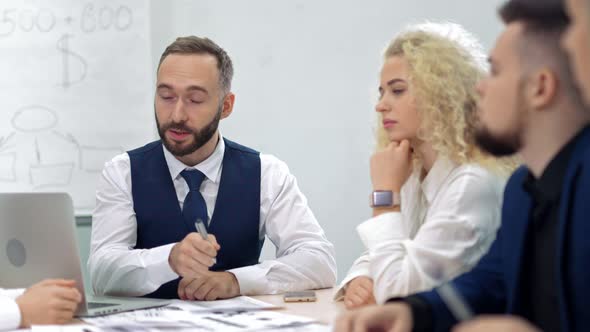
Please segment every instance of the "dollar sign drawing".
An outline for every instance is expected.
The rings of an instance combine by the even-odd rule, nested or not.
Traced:
[[[85,79],[87,71],[87,63],[85,59],[81,56],[73,52],[69,48],[68,41],[73,35],[69,34],[65,34],[57,41],[57,48],[62,54],[63,73],[61,85],[65,88],[69,88],[72,84],[80,82]],[[72,58],[78,60],[81,66],[81,72],[77,79],[72,79],[70,71],[71,60]]]

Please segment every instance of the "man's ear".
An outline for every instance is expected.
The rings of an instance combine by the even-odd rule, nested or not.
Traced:
[[[544,109],[554,102],[558,93],[559,85],[558,77],[554,71],[548,68],[543,68],[530,76],[526,93],[529,105],[530,105],[535,109]]]
[[[225,96],[222,102],[222,108],[221,119],[225,119],[226,118],[233,112],[233,108],[235,100],[235,96],[236,95],[231,92],[230,92],[225,95]]]

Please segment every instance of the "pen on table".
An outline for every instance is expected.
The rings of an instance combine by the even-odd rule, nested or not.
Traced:
[[[449,310],[459,322],[469,320],[473,317],[473,313],[469,306],[462,297],[451,284],[450,282],[446,282],[435,289]]]
[[[201,218],[197,218],[195,222],[195,227],[200,235],[201,235],[202,239],[207,241],[208,239],[208,234],[204,223],[202,219]],[[217,263],[216,258],[213,258],[214,263]]]

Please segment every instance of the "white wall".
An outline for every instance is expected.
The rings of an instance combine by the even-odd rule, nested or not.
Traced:
[[[233,89],[237,96],[234,114],[220,125],[225,136],[266,153],[274,154],[286,162],[295,175],[313,210],[336,249],[340,280],[344,276],[352,262],[363,251],[354,227],[369,216],[368,197],[371,189],[367,162],[373,146],[374,101],[381,50],[399,29],[409,23],[428,19],[437,21],[444,20],[460,23],[480,37],[488,49],[502,26],[494,12],[503,1],[459,0],[369,1],[269,0],[227,1],[152,0],[152,52],[154,71],[162,50],[178,36],[191,35],[208,36],[226,49],[234,61],[235,71]]]

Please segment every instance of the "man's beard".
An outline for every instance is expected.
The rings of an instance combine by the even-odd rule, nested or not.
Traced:
[[[524,101],[524,82],[520,81],[518,88],[517,99],[514,106],[517,113],[515,118],[514,125],[508,132],[502,135],[494,135],[487,126],[481,122],[476,126],[475,135],[474,133],[475,142],[481,149],[496,157],[503,157],[512,155],[520,151],[522,147],[522,132],[524,129],[525,123],[524,114],[527,107]]]
[[[216,132],[221,118],[222,107],[220,106],[213,120],[199,130],[194,130],[190,128],[184,123],[175,123],[171,122],[161,126],[156,115],[156,122],[159,135],[166,149],[171,152],[174,156],[181,157],[192,153],[196,151],[208,142]],[[185,147],[182,147],[171,142],[166,138],[165,134],[168,129],[172,129],[179,130],[193,135],[193,142],[189,145]]]
[[[521,141],[520,136],[517,131],[514,132],[508,135],[500,136],[496,136],[490,132],[488,128],[484,126],[476,128],[475,137],[475,142],[480,148],[494,156],[499,157],[509,156],[514,154],[520,150],[521,146]]]

